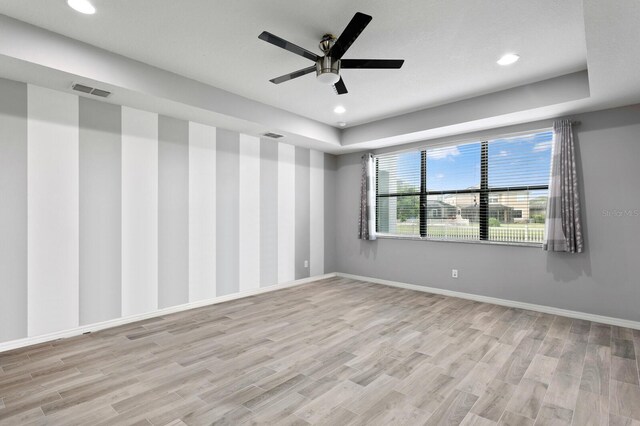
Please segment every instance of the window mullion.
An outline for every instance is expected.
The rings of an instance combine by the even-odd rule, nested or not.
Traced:
[[[420,236],[424,238],[427,236],[427,181],[427,169],[426,171],[427,163],[427,159],[426,152],[424,149],[421,153],[421,164],[420,187],[420,210],[419,214],[420,232]]]
[[[488,142],[484,140],[481,144],[481,165],[480,163],[481,171],[480,193],[479,216],[479,232],[480,240],[489,240],[489,199],[488,176]]]

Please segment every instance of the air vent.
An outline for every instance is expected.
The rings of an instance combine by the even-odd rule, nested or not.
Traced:
[[[94,95],[100,97],[104,97],[104,98],[108,97],[111,93],[111,92],[104,90],[87,86],[80,84],[76,83],[71,86],[73,90]]]
[[[91,92],[91,94],[96,96],[103,97],[108,97],[111,93],[111,92],[100,89],[94,88]]]
[[[278,139],[283,137],[283,135],[270,132],[269,132],[262,135],[269,138]]]
[[[85,93],[92,93],[90,92],[94,89],[91,87],[90,87],[80,84],[73,84],[72,86],[73,90],[79,91]]]

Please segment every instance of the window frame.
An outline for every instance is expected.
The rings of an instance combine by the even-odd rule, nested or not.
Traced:
[[[375,213],[375,222],[376,236],[380,238],[416,240],[478,244],[507,245],[512,246],[541,247],[542,243],[534,242],[489,240],[490,199],[490,193],[524,191],[549,190],[549,182],[545,185],[525,185],[502,187],[489,187],[489,143],[494,140],[513,138],[553,131],[551,127],[544,128],[507,134],[499,134],[488,137],[472,138],[439,144],[418,146],[414,148],[397,151],[391,151],[374,155],[375,165],[375,193],[376,205],[379,198],[396,198],[404,196],[420,196],[419,219],[419,235],[405,235],[380,232],[377,211]],[[440,147],[465,145],[469,143],[481,143],[480,164],[480,187],[456,190],[427,190],[427,150]],[[479,240],[434,238],[427,235],[428,206],[428,196],[448,194],[479,194]],[[420,152],[420,191],[399,193],[379,194],[378,171],[378,157],[402,152]],[[551,173],[549,169],[549,180]],[[551,162],[553,157],[551,152]]]

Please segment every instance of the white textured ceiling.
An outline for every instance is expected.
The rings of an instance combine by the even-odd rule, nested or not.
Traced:
[[[5,0],[0,3],[0,13],[264,103],[332,125],[343,120],[354,125],[525,84],[585,69],[587,62],[582,0],[491,0],[405,0],[400,2],[356,0],[345,1],[255,0],[230,1],[214,0],[92,0],[99,12],[91,16],[80,15],[67,7],[64,0]],[[336,97],[331,88],[316,82],[313,74],[276,86],[269,82],[270,78],[311,65],[309,61],[261,41],[257,37],[264,29],[315,52],[319,38],[326,32],[340,33],[357,10],[372,15],[373,20],[344,58],[404,58],[405,64],[402,70],[344,70],[342,74],[350,94]],[[494,62],[505,52],[516,52],[523,58],[512,67],[499,67]],[[343,116],[334,115],[333,107],[343,104],[348,110]]]

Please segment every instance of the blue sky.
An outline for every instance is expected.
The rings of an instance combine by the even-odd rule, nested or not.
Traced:
[[[489,146],[489,186],[537,185],[548,183],[551,152],[552,131],[548,131],[525,136],[492,140]],[[428,150],[427,161],[427,184],[429,190],[453,190],[480,186],[480,142],[450,147],[436,148]],[[409,152],[401,154],[398,160],[398,169],[409,167],[418,171],[416,182],[410,182],[419,187],[420,152]]]

